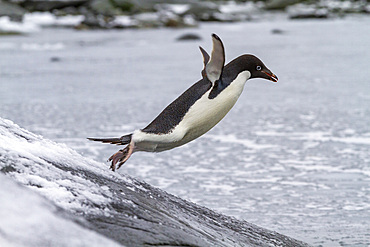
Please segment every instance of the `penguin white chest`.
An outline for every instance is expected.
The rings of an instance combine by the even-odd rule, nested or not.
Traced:
[[[208,131],[218,123],[230,110],[234,105],[242,92],[245,84],[251,75],[249,71],[244,71],[238,75],[234,81],[232,82],[213,99],[209,99],[209,94],[212,89],[208,90],[204,95],[191,106],[181,121],[173,130],[166,134],[159,134],[145,133],[139,130],[134,132],[133,137],[136,144],[136,150],[144,151],[159,152],[171,149],[175,147],[180,146],[195,139]]]
[[[183,141],[187,142],[192,140],[207,132],[219,122],[231,109],[234,105],[241,94],[243,90],[245,83],[249,79],[251,75],[249,71],[243,71],[232,82],[213,99],[209,99],[209,94],[211,89],[198,100],[194,104],[185,115],[183,119],[178,126],[177,125],[173,132],[180,131],[185,131],[185,136]]]

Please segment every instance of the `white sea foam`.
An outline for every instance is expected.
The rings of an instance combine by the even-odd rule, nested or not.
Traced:
[[[205,183],[199,186],[202,188],[203,188],[208,191],[217,191],[217,192],[222,194],[226,196],[227,195],[232,195],[233,193],[231,192],[235,190],[235,187],[231,185],[225,184],[219,184],[209,183]]]
[[[370,137],[365,136],[345,137],[339,137],[333,136],[331,132],[288,132],[266,131],[258,131],[257,130],[256,135],[261,136],[277,136],[286,137],[291,140],[300,140],[311,141],[313,145],[316,141],[325,142],[339,142],[351,144],[357,144],[370,145]],[[343,133],[349,134],[353,134],[355,130],[347,129]]]
[[[188,4],[165,4],[164,6],[167,10],[171,11],[176,14],[182,15],[183,14],[188,10],[190,9],[190,5]]]
[[[239,139],[234,135],[206,135],[205,138],[207,138],[224,143],[232,143],[242,145],[249,148],[254,149],[263,149],[276,147],[275,145],[265,144],[259,144],[251,140],[247,139]]]
[[[41,43],[43,44],[35,43],[24,43],[21,45],[21,49],[24,50],[42,51],[50,51],[61,50],[65,48],[65,46],[62,42],[59,42],[55,43]]]
[[[17,22],[11,21],[9,17],[7,16],[0,17],[0,32],[6,32],[27,33],[31,33],[40,31],[43,26],[75,26],[79,24],[84,20],[84,16],[80,15],[74,16],[64,16],[58,17],[48,12],[34,12],[30,13],[26,13],[23,18],[22,22]]]
[[[281,181],[280,183],[284,185],[300,186],[318,186],[314,183],[311,183],[299,181]]]
[[[22,22],[20,23],[11,21],[9,17],[7,16],[3,16],[1,17],[0,18],[0,32],[9,32],[24,33],[28,33],[40,31],[40,27],[37,24],[33,23]]]
[[[274,183],[280,180],[282,178],[276,177],[270,177],[268,178],[261,178],[259,179],[255,178],[257,179],[249,178],[247,179],[246,182],[251,183]]]
[[[225,4],[223,4],[220,6],[220,10],[222,13],[229,14],[235,14],[250,13],[257,12],[258,10],[257,5],[253,2],[237,3],[233,1],[229,1]]]
[[[113,24],[120,25],[124,27],[130,27],[136,25],[137,25],[137,21],[132,19],[130,16],[120,15],[122,16],[116,16],[113,21]]]
[[[23,23],[30,23],[34,25],[41,26],[75,26],[79,24],[84,20],[84,16],[80,15],[68,16],[63,16],[57,17],[49,12],[34,12],[30,13],[24,14]]]

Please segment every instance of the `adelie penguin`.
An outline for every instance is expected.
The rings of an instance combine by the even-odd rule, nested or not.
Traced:
[[[201,73],[203,77],[188,89],[164,109],[149,125],[142,129],[136,130],[132,133],[118,138],[88,138],[89,140],[127,146],[114,154],[108,160],[112,162],[110,168],[113,170],[120,168],[130,157],[135,152],[141,151],[152,152],[160,152],[172,149],[187,143],[195,139],[204,134],[217,124],[230,110],[234,105],[241,94],[245,84],[248,79],[257,78],[263,78],[275,82],[279,81],[277,76],[272,73],[264,64],[260,59],[253,55],[241,55],[225,65],[225,55],[223,43],[217,35],[213,33],[212,37],[213,45],[213,49],[210,56],[201,46],[200,49],[203,56],[204,68]]]

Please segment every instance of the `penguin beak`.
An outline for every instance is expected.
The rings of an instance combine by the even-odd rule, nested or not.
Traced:
[[[273,73],[269,70],[264,70],[260,71],[267,75],[267,79],[270,80],[275,83],[278,81],[278,77]]]

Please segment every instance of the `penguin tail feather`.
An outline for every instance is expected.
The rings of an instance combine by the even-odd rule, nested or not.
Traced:
[[[130,135],[125,135],[119,138],[86,138],[89,140],[94,141],[98,141],[100,142],[113,144],[120,145],[126,145],[130,143],[132,138],[132,134],[128,134]]]

